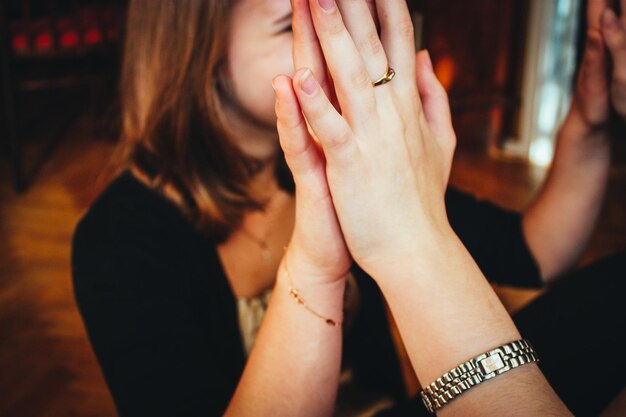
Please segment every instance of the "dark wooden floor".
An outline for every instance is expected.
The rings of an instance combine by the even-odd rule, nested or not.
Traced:
[[[24,195],[16,195],[10,187],[6,160],[0,162],[0,416],[25,417],[115,416],[115,411],[87,339],[73,299],[69,262],[71,236],[75,223],[104,186],[96,180],[111,154],[112,146],[109,142],[91,139],[86,130],[78,126],[70,133],[44,165],[35,182]],[[460,152],[452,177],[453,184],[513,208],[523,208],[540,185],[546,172],[542,169],[530,168],[523,164],[492,160],[481,155]],[[626,168],[616,166],[612,173],[610,197],[599,229],[585,258],[586,262],[617,250],[626,250],[626,196]],[[534,296],[536,291],[499,290],[506,305],[513,311]]]

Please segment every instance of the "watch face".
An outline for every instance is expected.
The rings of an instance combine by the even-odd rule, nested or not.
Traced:
[[[498,353],[483,359],[479,363],[480,370],[484,374],[490,374],[499,370],[505,367],[505,365],[500,354]]]

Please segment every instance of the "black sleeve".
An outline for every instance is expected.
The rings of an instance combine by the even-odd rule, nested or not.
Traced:
[[[103,222],[101,217],[98,221],[82,220],[74,234],[72,257],[74,292],[90,339],[119,412],[120,416],[218,416],[223,412],[223,399],[214,397],[211,388],[220,383],[220,377],[217,364],[211,362],[211,344],[204,329],[198,323],[181,282],[181,271],[174,267],[175,248],[161,237],[155,236],[156,225],[147,225],[146,230],[136,231],[137,224],[120,225]]]
[[[449,187],[446,193],[446,204],[449,220],[452,227],[471,254],[488,280],[500,284],[520,287],[539,288],[543,286],[538,266],[526,243],[522,228],[522,217],[520,213],[504,209],[486,201],[479,201],[471,195]]]
[[[401,363],[392,336],[391,329],[386,310],[384,298],[378,286],[359,266],[355,264],[352,271],[355,277],[360,294],[360,311],[348,332],[345,334],[343,359],[351,366],[356,383],[362,392],[384,393],[394,399],[395,403],[393,407],[374,414],[375,417],[402,417],[406,416],[419,417],[426,417],[430,415],[418,395],[408,399],[401,369]]]

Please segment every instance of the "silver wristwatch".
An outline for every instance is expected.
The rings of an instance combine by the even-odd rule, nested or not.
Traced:
[[[524,364],[539,361],[537,354],[526,339],[514,341],[482,354],[466,362],[451,370],[423,389],[420,393],[426,408],[432,413],[439,409],[471,387]]]

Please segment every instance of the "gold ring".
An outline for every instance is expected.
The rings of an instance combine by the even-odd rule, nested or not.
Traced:
[[[395,77],[396,73],[394,69],[389,66],[388,65],[386,73],[381,78],[376,81],[373,82],[373,86],[376,87],[380,86],[389,82]]]

